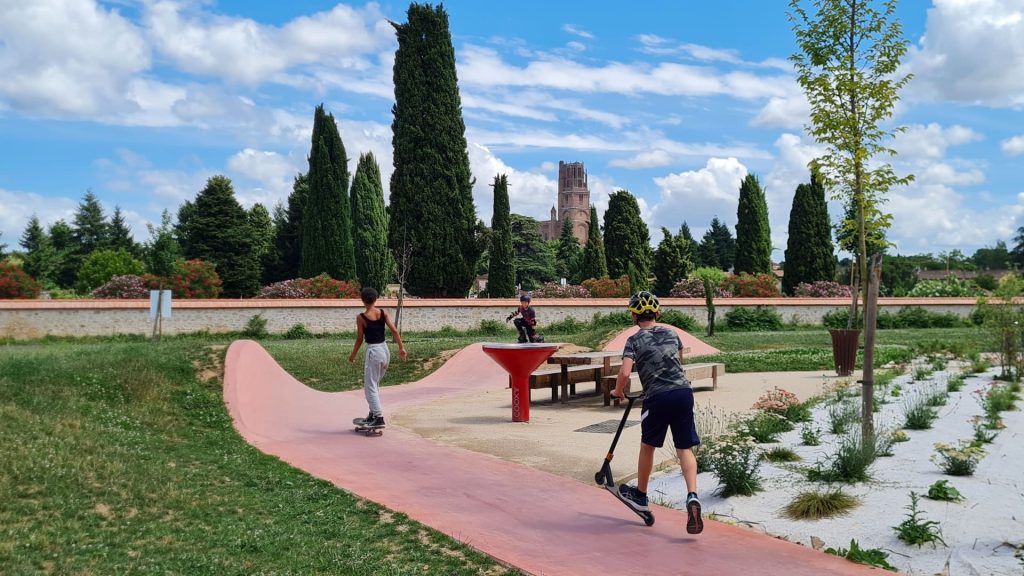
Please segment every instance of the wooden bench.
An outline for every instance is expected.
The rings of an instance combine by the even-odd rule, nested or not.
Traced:
[[[697,380],[711,379],[713,384],[709,387],[694,387],[694,389],[709,389],[713,391],[717,389],[717,377],[725,373],[725,363],[694,363],[682,365],[687,377],[691,383]],[[611,404],[611,391],[615,386],[617,374],[613,375],[605,375],[602,379],[602,386],[601,388],[605,407]],[[640,387],[639,376],[636,372],[630,373],[630,381],[626,388],[631,388],[635,385]],[[619,400],[615,399],[616,405],[619,405]]]
[[[601,378],[607,375],[604,371],[604,365],[581,365],[577,366],[568,366],[567,371],[569,381],[565,383],[561,382],[561,366],[543,367],[530,374],[529,385],[530,389],[536,389],[551,388],[552,402],[559,401],[559,390],[561,386],[561,398],[563,403],[567,402],[570,394],[576,394],[575,385],[578,383],[595,382],[595,393],[601,390]],[[609,365],[609,372],[616,373],[622,363],[616,362]]]

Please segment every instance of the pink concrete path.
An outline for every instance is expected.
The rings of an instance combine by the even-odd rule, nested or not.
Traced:
[[[868,568],[794,544],[721,523],[706,521],[704,534],[692,537],[685,532],[685,515],[678,511],[654,506],[657,523],[650,528],[612,496],[600,488],[463,449],[439,445],[394,426],[379,437],[366,437],[352,430],[351,420],[366,413],[362,391],[328,393],[312,390],[290,376],[254,341],[235,341],[230,347],[226,357],[224,397],[236,428],[248,442],[298,468],[449,535],[505,563],[536,575],[768,575],[807,576],[868,574]],[[506,388],[507,376],[482,351],[479,344],[462,350],[434,373],[417,383],[383,388],[382,401],[387,410],[481,388]],[[622,475],[634,468],[635,462],[617,462],[613,468]],[[593,454],[596,473],[604,454]]]

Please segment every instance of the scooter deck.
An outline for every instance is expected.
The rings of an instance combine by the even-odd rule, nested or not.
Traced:
[[[602,485],[603,488],[610,492],[629,509],[642,518],[647,526],[653,525],[655,521],[655,518],[653,514],[650,510],[644,511],[640,511],[633,508],[630,504],[619,492],[618,488],[614,486]]]

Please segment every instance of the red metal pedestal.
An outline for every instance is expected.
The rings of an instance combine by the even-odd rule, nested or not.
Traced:
[[[484,352],[509,373],[512,383],[512,414],[513,422],[529,422],[529,407],[530,401],[529,378],[531,373],[559,348],[559,344],[543,344],[539,343],[519,344],[491,343],[482,346]]]

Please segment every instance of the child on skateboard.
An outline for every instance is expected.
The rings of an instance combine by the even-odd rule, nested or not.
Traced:
[[[534,328],[537,322],[535,310],[530,306],[531,298],[527,293],[520,296],[520,307],[506,318],[506,322],[520,314],[522,318],[516,318],[514,323],[519,333],[518,343],[537,342],[543,342],[541,338],[535,335]]]
[[[638,513],[648,511],[647,486],[652,469],[655,450],[663,445],[668,429],[672,429],[672,436],[687,489],[686,508],[688,516],[687,533],[697,534],[703,531],[700,502],[697,496],[697,463],[691,448],[700,443],[694,421],[694,399],[692,389],[680,362],[681,341],[675,331],[655,325],[660,313],[660,302],[656,296],[644,290],[631,297],[628,308],[640,330],[627,340],[623,352],[623,359],[612,396],[622,398],[635,364],[645,395],[641,419],[641,447],[638,461],[637,486],[619,485],[619,498]]]
[[[389,329],[399,349],[400,359],[404,361],[408,356],[398,330],[386,313],[375,305],[378,295],[377,291],[371,287],[364,287],[361,292],[361,298],[365,307],[365,311],[356,317],[357,332],[354,347],[348,358],[349,363],[354,362],[359,349],[365,338],[367,345],[364,368],[364,392],[369,408],[369,415],[364,419],[358,420],[353,423],[366,428],[383,428],[385,424],[378,391],[379,384],[387,370],[390,360],[390,352],[385,339],[385,328]]]

